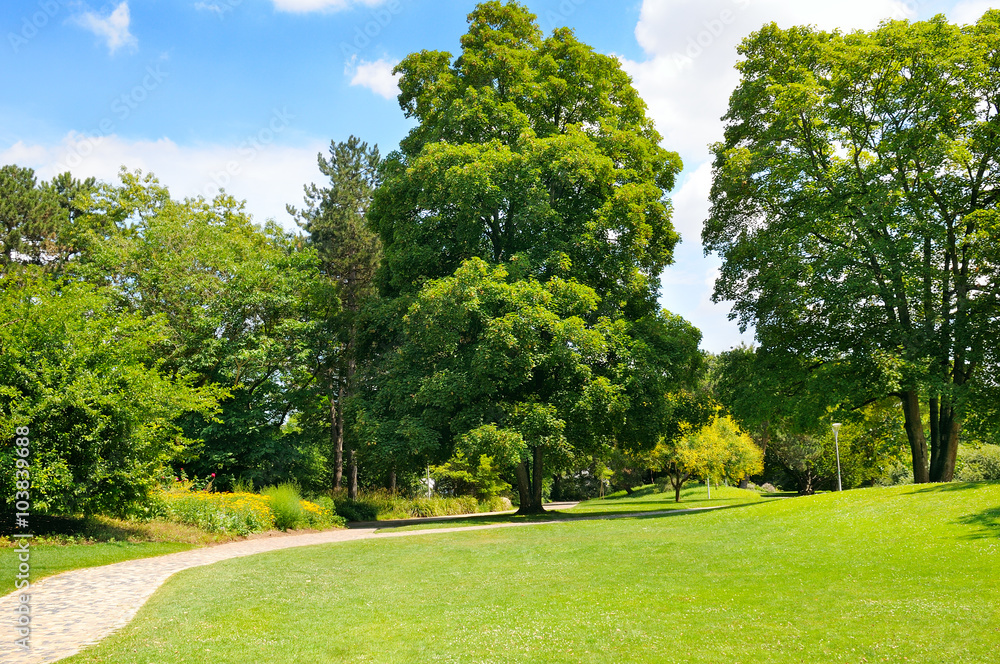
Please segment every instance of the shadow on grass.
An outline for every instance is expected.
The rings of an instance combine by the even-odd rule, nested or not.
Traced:
[[[591,513],[584,513],[551,511],[544,514],[526,515],[506,514],[456,519],[445,522],[439,521],[433,522],[413,523],[412,520],[397,522],[379,522],[380,526],[376,532],[394,532],[457,527],[463,527],[517,523],[537,523],[590,520],[647,519],[705,513],[761,504],[757,501],[727,505],[717,505],[700,507],[689,504],[697,501],[684,501],[678,508],[662,510],[629,510],[624,507],[619,511],[610,511]]]
[[[979,489],[987,485],[994,485],[998,482],[963,482],[955,481],[953,482],[935,484],[931,484],[914,491],[914,493],[926,493],[947,492],[971,490]]]
[[[96,518],[38,515],[33,514],[30,518],[31,532],[35,537],[46,537],[57,536],[78,537],[96,541],[123,541],[132,538],[145,538],[148,530],[140,524],[130,525],[126,523],[111,523]],[[0,527],[0,536],[8,536],[16,532],[10,526],[14,523],[13,519],[4,519],[4,523]]]
[[[965,539],[981,539],[995,537],[1000,537],[1000,507],[994,507],[975,513],[962,516],[955,520],[960,524],[977,527],[979,529],[977,532],[967,535]]]

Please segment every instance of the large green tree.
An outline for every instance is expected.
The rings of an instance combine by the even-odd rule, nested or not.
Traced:
[[[998,301],[1000,163],[1000,12],[989,11],[974,26],[951,26],[942,15],[925,22],[888,21],[872,32],[828,33],[802,26],[783,30],[772,24],[751,35],[741,46],[740,83],[730,100],[724,141],[712,147],[715,155],[711,213],[703,232],[704,246],[724,259],[715,299],[731,301],[743,327],[753,324],[762,349],[771,356],[798,357],[807,373],[834,364],[835,389],[858,404],[892,394],[900,399],[917,482],[951,480],[962,420],[982,368],[1000,336]],[[929,445],[923,422],[929,422]]]
[[[368,219],[381,238],[384,254],[377,281],[385,300],[375,336],[381,339],[373,392],[383,407],[369,411],[383,449],[441,447],[441,461],[450,457],[449,447],[467,440],[512,441],[504,431],[515,430],[532,454],[517,463],[523,511],[539,510],[543,457],[563,448],[586,447],[603,431],[602,445],[651,449],[659,438],[666,411],[665,392],[695,370],[699,333],[679,318],[657,310],[659,274],[670,261],[678,237],[670,222],[670,205],[665,195],[681,166],[678,156],[664,149],[642,102],[615,58],[597,53],[563,28],[544,38],[529,11],[518,3],[485,2],[473,9],[459,58],[436,50],[411,54],[398,65],[401,109],[418,124],[381,166],[382,182],[374,197]],[[418,392],[400,387],[411,379],[395,357],[414,334],[400,317],[464,265],[477,265],[475,258],[504,269],[490,280],[502,280],[510,289],[548,289],[550,284],[570,284],[589,293],[593,304],[575,313],[582,330],[607,330],[607,352],[580,352],[580,371],[590,375],[585,384],[605,385],[610,401],[603,419],[568,417],[558,397],[542,388],[554,376],[539,365],[513,383],[500,405],[487,389],[465,395],[482,401],[469,411],[482,414],[452,421],[449,435],[425,435],[435,414],[384,401],[391,390],[401,389],[400,400]],[[554,342],[541,319],[522,322],[541,345]],[[472,329],[461,339],[478,347],[489,341]],[[513,315],[505,312],[469,312],[486,321]],[[426,334],[448,336],[447,329],[428,328]],[[507,415],[485,415],[493,407]],[[571,436],[561,427],[580,428]]]
[[[545,278],[569,265],[569,275],[596,290],[603,299],[597,315],[630,307],[634,317],[655,311],[659,275],[670,261],[678,237],[670,222],[670,205],[663,193],[671,189],[681,165],[678,155],[663,149],[643,103],[615,58],[594,52],[564,27],[543,39],[533,17],[520,3],[485,2],[469,15],[470,30],[461,38],[462,52],[458,59],[438,50],[410,54],[395,69],[401,74],[399,102],[407,117],[418,123],[384,165],[384,181],[376,195],[369,218],[381,236],[386,257],[380,275],[382,290],[389,295],[415,292],[425,280],[449,275],[466,259],[476,256],[495,263],[516,262],[517,273]]]

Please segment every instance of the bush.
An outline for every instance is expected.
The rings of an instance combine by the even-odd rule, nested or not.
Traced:
[[[290,483],[283,483],[279,485],[268,487],[262,490],[262,495],[267,496],[270,502],[270,507],[274,514],[276,527],[282,530],[297,528],[306,520],[298,487]]]
[[[269,489],[274,495],[245,492],[215,493],[204,491],[188,491],[185,483],[178,483],[177,487],[155,494],[151,503],[156,514],[174,522],[194,526],[211,533],[226,533],[244,536],[277,528],[314,528],[319,529],[342,526],[346,522],[336,514],[333,501],[324,497],[312,502],[298,499],[298,489],[293,485],[283,485]],[[296,503],[292,505],[290,496],[294,496]]]
[[[336,513],[350,521],[369,521],[403,519],[407,518],[472,514],[485,511],[500,511],[512,509],[510,500],[503,497],[494,497],[481,503],[471,496],[453,497],[423,497],[407,498],[382,490],[361,494],[357,500],[351,500],[342,492],[333,492],[330,498],[335,506]]]
[[[508,498],[503,496],[498,496],[479,502],[479,511],[484,512],[492,512],[507,511],[513,509],[512,501]]]
[[[965,482],[994,481],[1000,480],[1000,446],[986,444],[979,447],[973,448],[961,446],[956,464],[955,480]]]

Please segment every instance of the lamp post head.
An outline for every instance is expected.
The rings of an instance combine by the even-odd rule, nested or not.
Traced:
[[[834,433],[836,434],[841,426],[841,423],[833,423],[832,426]]]

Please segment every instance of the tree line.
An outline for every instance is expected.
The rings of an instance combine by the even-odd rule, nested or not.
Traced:
[[[665,149],[640,97],[615,58],[597,53],[564,27],[544,36],[525,6],[486,1],[471,12],[460,55],[422,50],[398,64],[401,109],[416,125],[388,156],[353,136],[317,158],[327,183],[306,186],[303,207],[288,207],[300,231],[255,224],[241,203],[226,195],[177,201],[153,176],[123,169],[116,185],[61,175],[46,183],[18,165],[0,168],[0,429],[31,425],[35,442],[32,479],[37,505],[54,513],[129,512],[165,478],[216,474],[218,486],[295,480],[307,490],[414,487],[430,465],[446,469],[455,486],[479,474],[492,487],[511,485],[523,513],[538,512],[554,477],[582,484],[610,475],[626,490],[659,473],[679,489],[692,476],[736,481],[777,472],[807,493],[832,480],[829,423],[842,420],[846,487],[872,483],[909,444],[914,480],[950,480],[959,439],[996,440],[995,378],[996,346],[996,11],[964,29],[938,18],[924,23],[888,22],[874,32],[845,35],[767,26],[746,40],[723,142],[716,145],[712,208],[702,239],[725,260],[715,297],[734,301],[742,325],[754,325],[759,345],[712,356],[699,351],[700,331],[658,305],[659,281],[678,241],[667,196],[683,166],[677,154]],[[0,447],[0,483],[13,488],[13,447]]]

